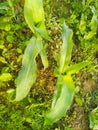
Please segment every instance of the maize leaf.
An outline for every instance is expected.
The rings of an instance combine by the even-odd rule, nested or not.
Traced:
[[[84,14],[82,14],[79,26],[79,29],[82,34],[86,31],[86,22]]]
[[[91,6],[91,10],[93,14],[91,21],[89,27],[90,25],[91,30],[96,33],[97,31],[98,22],[98,18],[97,9],[96,11],[95,7]]]
[[[43,4],[42,0],[25,0],[24,9],[24,16],[27,23],[30,28],[35,35],[40,35],[46,39],[49,40],[50,38],[48,35],[48,34],[45,27],[44,17],[44,13]]]
[[[94,8],[92,5],[91,10],[93,14],[91,21],[89,25],[91,29],[91,31],[86,35],[84,37],[85,40],[88,40],[94,37],[94,34],[95,36],[97,32],[98,20],[97,9],[96,11],[95,6]]]
[[[66,69],[65,74],[71,74],[69,75],[73,74],[77,72],[81,69],[90,64],[90,62],[89,62],[83,61],[85,62],[78,63],[74,65],[70,66]]]
[[[68,65],[70,61],[71,57],[72,48],[73,44],[72,41],[72,37],[73,33],[71,29],[69,29],[67,25],[64,23],[63,26],[62,30],[63,28],[62,32],[63,30],[62,37],[63,43],[61,48],[60,55],[59,71],[61,73],[63,73],[66,68]]]
[[[40,52],[41,59],[44,66],[44,68],[45,70],[48,66],[48,61],[46,51],[44,45],[43,48]],[[42,45],[43,45],[43,44],[42,43]]]
[[[90,128],[93,130],[97,130],[98,128],[98,107],[93,110],[92,111],[89,116],[90,124]]]
[[[37,39],[34,37],[32,37],[28,44],[26,49],[24,55],[22,62],[22,67],[20,71],[17,79],[16,88],[16,101],[23,100],[21,99],[25,98],[30,90],[30,89],[35,81],[36,79],[37,68],[35,60],[36,57],[41,50],[42,48],[42,44],[40,44],[40,40],[38,37]]]
[[[62,83],[60,78],[60,83],[59,83],[59,79],[57,83],[57,89],[59,84],[61,86],[60,88],[59,86],[60,90],[58,92],[60,93],[53,96],[57,96],[53,98],[55,99],[53,100],[55,100],[53,105],[50,111],[46,114],[45,119],[45,125],[50,124],[52,124],[62,118],[65,114],[69,108],[72,103],[73,98],[75,90],[74,87],[73,81],[70,75],[68,75],[60,77],[62,78]]]

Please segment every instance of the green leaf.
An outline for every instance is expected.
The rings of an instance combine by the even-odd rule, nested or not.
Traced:
[[[74,65],[70,66],[66,69],[65,74],[71,74],[69,75],[73,74],[77,72],[81,69],[90,64],[90,62],[89,62],[83,61],[85,62],[78,63]]]
[[[43,4],[42,0],[25,0],[24,9],[24,16],[26,21],[28,25],[34,34],[35,32],[35,35],[40,35],[45,38],[45,39],[50,40],[50,36],[49,38],[47,31],[46,30],[44,19],[44,13]]]
[[[4,57],[1,57],[0,55],[0,62],[5,63],[3,64],[7,64],[7,62]]]
[[[90,25],[89,25],[92,31],[96,33],[98,24],[98,18],[97,11],[94,6],[92,6],[90,7],[93,14],[93,16],[91,20]]]
[[[57,84],[57,89],[58,88],[60,88],[58,92],[60,93],[58,94],[53,95],[56,96],[53,100],[55,100],[53,105],[52,106],[51,110],[46,114],[45,119],[45,125],[50,124],[52,124],[62,118],[66,113],[72,103],[73,98],[75,90],[74,87],[73,81],[70,75],[66,75],[66,76],[59,77],[61,78],[59,83],[59,78]],[[58,86],[60,86],[62,87],[58,87]]]
[[[96,36],[97,30],[98,22],[97,9],[96,11],[95,6],[94,8],[92,5],[91,10],[93,14],[91,21],[89,27],[90,25],[91,30],[88,34],[83,37],[85,38],[83,39],[88,40],[94,37],[95,34]]]
[[[98,107],[96,108],[91,112],[89,116],[90,124],[90,128],[93,130],[97,130],[98,128]]]
[[[3,10],[7,10],[8,8],[8,3],[6,2],[0,2],[0,11]]]
[[[55,105],[57,101],[60,96],[62,87],[62,76],[59,76],[57,80],[57,83],[56,88],[54,94],[52,103],[51,107],[53,108]]]
[[[2,73],[4,74],[0,75],[0,81],[2,82],[6,82],[12,79],[12,75],[9,73]]]
[[[82,34],[84,34],[86,30],[86,21],[84,13],[83,15],[82,13],[81,18],[79,26],[79,29]]]
[[[12,35],[8,35],[6,39],[9,43],[13,43],[14,39],[14,36]]]
[[[40,53],[40,55],[42,60],[43,66],[44,64],[44,68],[45,70],[48,66],[48,61],[46,51],[44,45],[43,48]],[[42,44],[43,44],[43,43],[42,42]]]
[[[10,29],[10,23],[9,23],[11,19],[11,17],[5,17],[1,16],[0,19],[0,29],[5,29],[3,30],[9,31]]]
[[[61,72],[62,74],[68,65],[70,61],[71,57],[72,48],[73,44],[72,41],[72,37],[73,33],[71,29],[69,29],[67,25],[66,25],[64,22],[63,26],[62,30],[63,28],[62,38],[63,42],[60,53],[60,57],[59,70],[60,74]]]
[[[34,83],[36,79],[37,68],[36,64],[35,59],[40,51],[42,50],[42,44],[40,44],[40,40],[42,39],[38,38],[32,37],[28,44],[26,49],[24,55],[22,62],[22,67],[19,73],[17,80],[16,97],[16,101],[23,100],[21,99],[25,98],[30,90],[30,89]]]
[[[92,31],[91,31],[86,35],[84,37],[85,40],[89,40],[94,37],[94,36],[96,33]]]
[[[7,0],[9,5],[10,6],[14,17],[15,17],[14,5],[13,4],[12,0]]]

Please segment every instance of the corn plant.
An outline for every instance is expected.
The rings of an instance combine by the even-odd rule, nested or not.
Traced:
[[[45,68],[49,67],[48,66],[48,62],[46,54],[42,40],[42,38],[44,38],[48,40],[51,40],[47,33],[45,26],[44,19],[44,13],[42,0],[25,0],[24,9],[24,16],[28,25],[34,34],[34,35],[29,41],[23,57],[22,63],[22,67],[19,73],[17,80],[16,97],[16,101],[19,101],[26,97],[30,90],[36,79],[37,70],[36,59],[37,55],[40,54],[44,67]],[[45,119],[45,124],[52,124],[58,120],[63,117],[69,108],[73,100],[75,89],[73,81],[71,75],[84,67],[88,65],[88,63],[86,62],[79,63],[72,66],[69,66],[69,65],[71,58],[72,47],[73,45],[72,38],[73,32],[72,30],[68,28],[68,27],[64,22],[62,30],[63,31],[62,36],[63,43],[61,47],[60,55],[58,59],[58,72],[56,88],[55,93],[53,99],[51,110],[46,114]]]
[[[97,7],[98,9],[97,5],[98,1],[96,0],[95,3],[95,8],[94,6],[90,6],[90,2],[93,2],[91,1],[87,1],[87,2],[86,4],[85,0],[83,0],[82,4],[83,4],[84,7],[83,11],[84,13],[82,13],[80,22],[79,29],[82,35],[83,34],[84,35],[84,39],[86,40],[90,40],[91,39],[97,34],[98,20],[98,11]],[[92,14],[93,14],[89,25],[87,25],[87,20],[86,22],[87,18],[87,14],[86,16],[85,13],[87,8],[88,6],[91,10]],[[87,32],[86,28],[87,30],[87,26],[91,29],[89,30],[91,31]]]
[[[98,107],[93,110],[92,111],[89,116],[90,124],[90,128],[93,130],[97,130],[98,128]]]
[[[76,73],[78,71],[89,64],[89,63],[85,61],[80,63],[74,64],[76,65],[69,66],[69,65],[71,58],[72,48],[73,44],[72,39],[73,32],[72,30],[68,28],[68,27],[64,22],[62,29],[63,33],[62,31],[62,36],[63,44],[62,44],[57,64],[58,64],[58,71],[57,82],[55,91],[51,107],[51,109],[47,114],[46,112],[45,121],[45,125],[50,124],[52,124],[57,121],[65,115],[67,111],[70,107],[72,103],[75,91],[75,89],[73,81],[71,75],[72,74]]]
[[[96,13],[98,13],[94,6],[91,6],[90,8],[93,14],[91,21],[89,25],[89,26],[91,30],[89,33],[84,36],[85,41],[86,40],[90,40],[89,39],[93,38],[94,34],[95,36],[97,32],[98,20],[98,14]]]
[[[46,68],[48,67],[48,63],[47,56],[46,54],[44,45],[42,41],[42,37],[48,40],[50,40],[50,39],[46,30],[45,26],[44,17],[44,13],[43,4],[42,0],[25,0],[24,7],[24,16],[27,23],[30,28],[34,34],[34,35],[30,40],[28,43],[27,47],[24,54],[22,62],[22,67],[19,73],[17,80],[16,87],[17,85],[16,92],[16,101],[19,101],[26,97],[30,90],[30,89],[34,83],[36,79],[37,70],[36,59],[37,55],[40,54],[44,68]]]

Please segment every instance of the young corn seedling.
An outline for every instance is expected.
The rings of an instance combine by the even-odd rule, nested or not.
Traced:
[[[93,110],[92,111],[89,116],[90,124],[90,128],[93,130],[97,130],[98,128],[98,107]]]
[[[64,22],[62,29],[62,36],[63,44],[62,44],[58,60],[58,65],[57,69],[58,67],[58,71],[57,82],[55,92],[54,94],[52,103],[50,111],[46,113],[45,118],[45,125],[47,125],[52,124],[60,119],[65,115],[67,111],[70,107],[72,103],[75,91],[75,89],[73,81],[71,75],[72,74],[76,73],[78,71],[89,64],[89,63],[85,61],[74,65],[70,66],[69,65],[71,58],[72,48],[73,44],[72,40],[73,32],[72,30],[68,28],[68,27]]]
[[[89,25],[89,26],[91,30],[88,34],[83,37],[85,38],[83,39],[88,40],[94,37],[95,34],[96,36],[98,25],[98,11],[94,8],[96,7],[92,6],[90,8],[93,14],[91,21]]]
[[[98,2],[95,2],[95,6],[96,7],[92,6],[89,5],[91,1],[87,1],[87,3],[85,3],[85,0],[82,2],[84,7],[84,11],[83,12],[85,13],[82,13],[80,22],[79,27],[79,29],[81,34],[84,35],[84,39],[86,40],[90,40],[91,39],[97,34],[98,22],[98,13],[97,4]],[[91,9],[92,14],[93,14],[89,25],[87,25],[87,14],[86,16],[85,14],[87,7]],[[90,30],[88,33],[87,30],[87,26],[91,29]],[[90,6],[87,6],[88,5]]]
[[[22,67],[19,73],[16,84],[16,101],[19,101],[26,97],[30,90],[30,89],[34,83],[36,79],[37,70],[36,59],[37,55],[40,54],[44,68],[46,68],[48,67],[48,63],[47,56],[46,54],[44,45],[42,41],[42,37],[48,40],[50,40],[50,37],[49,37],[45,27],[44,17],[44,13],[43,4],[42,0],[25,0],[24,7],[24,16],[27,23],[30,28],[34,34],[34,35],[30,40],[28,43],[27,47],[24,54],[22,62]]]

